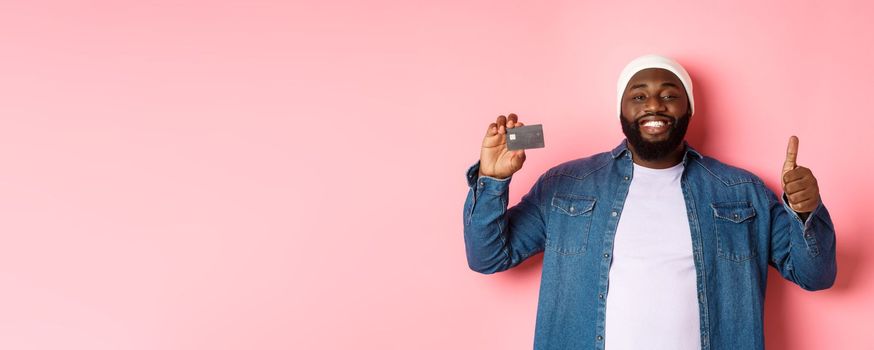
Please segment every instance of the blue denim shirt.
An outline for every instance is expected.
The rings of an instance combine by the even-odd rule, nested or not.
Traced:
[[[464,205],[464,237],[468,263],[474,271],[489,274],[512,268],[533,255],[544,252],[534,343],[534,349],[603,349],[609,272],[616,230],[633,175],[631,154],[624,141],[611,151],[563,163],[545,172],[515,206],[507,209],[509,180],[478,176],[479,162],[469,168],[467,178],[470,189]],[[681,182],[692,237],[699,306],[701,349],[764,349],[763,318],[768,265],[774,266],[783,277],[810,291],[829,288],[836,278],[834,226],[822,202],[804,221],[753,174],[702,155],[686,144]]]

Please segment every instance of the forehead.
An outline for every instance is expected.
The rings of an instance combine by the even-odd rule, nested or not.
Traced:
[[[664,83],[672,83],[681,88],[683,87],[682,83],[676,75],[666,69],[658,68],[649,68],[640,71],[633,75],[625,89],[628,90],[634,86],[644,84],[651,87],[660,86]]]

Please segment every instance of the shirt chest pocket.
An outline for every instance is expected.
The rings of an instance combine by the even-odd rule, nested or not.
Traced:
[[[547,237],[546,248],[563,255],[577,255],[585,253],[596,199],[592,197],[586,196],[558,193],[552,198],[549,222],[547,229]]]
[[[748,202],[721,202],[712,204],[717,245],[717,256],[730,261],[741,262],[751,259],[757,256],[756,212],[754,207]]]

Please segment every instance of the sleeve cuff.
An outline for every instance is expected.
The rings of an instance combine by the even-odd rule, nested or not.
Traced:
[[[802,220],[800,214],[794,211],[789,205],[787,194],[783,193],[781,197],[781,200],[784,207],[793,217],[797,219],[798,222],[802,223],[802,226],[806,226],[809,221],[818,213],[823,206],[822,200],[819,201],[815,209],[808,214],[806,220]]]
[[[504,179],[499,179],[488,176],[479,176],[479,161],[468,168],[466,175],[468,186],[479,191],[483,191],[495,194],[500,194],[504,192],[509,185],[512,176]]]

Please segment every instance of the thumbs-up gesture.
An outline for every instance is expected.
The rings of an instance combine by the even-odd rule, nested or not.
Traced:
[[[791,136],[789,140],[785,161],[783,166],[781,182],[783,190],[788,198],[789,205],[796,213],[807,213],[811,212],[816,208],[820,201],[819,189],[817,182],[810,169],[802,166],[798,166],[796,162],[798,151],[799,139],[795,136]]]

